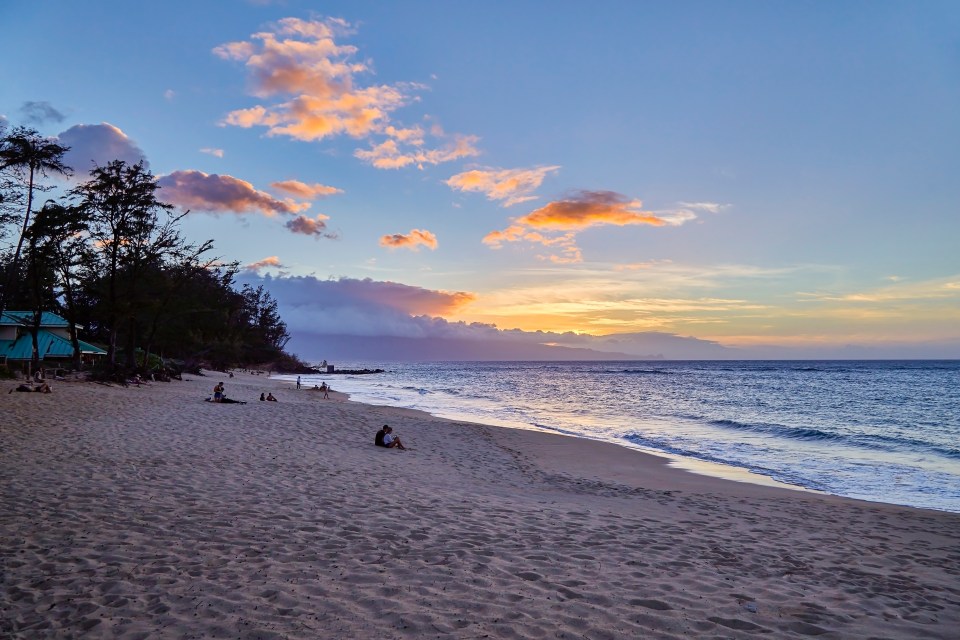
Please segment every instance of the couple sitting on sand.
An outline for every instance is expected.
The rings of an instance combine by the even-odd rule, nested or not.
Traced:
[[[385,425],[376,433],[375,440],[375,445],[388,448],[396,448],[402,450],[406,450],[406,448],[401,442],[397,436],[392,435],[392,428],[387,425]]]

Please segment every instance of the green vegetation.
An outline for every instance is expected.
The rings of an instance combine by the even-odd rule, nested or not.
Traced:
[[[31,328],[35,343],[42,311],[52,311],[68,320],[75,353],[75,368],[79,368],[78,328],[83,327],[83,339],[101,345],[108,353],[101,366],[106,377],[152,370],[176,360],[189,370],[205,366],[216,369],[268,364],[285,371],[305,370],[305,364],[283,351],[289,336],[272,297],[263,287],[237,286],[238,264],[213,256],[213,241],[192,244],[181,236],[178,224],[185,214],[159,199],[157,180],[142,162],[132,165],[120,160],[94,167],[88,180],[36,210],[36,194],[53,189],[43,180],[53,175],[69,175],[72,170],[61,162],[67,148],[51,142],[32,129],[20,127],[0,132],[0,310],[33,310],[35,321]],[[34,369],[40,363],[34,348]]]

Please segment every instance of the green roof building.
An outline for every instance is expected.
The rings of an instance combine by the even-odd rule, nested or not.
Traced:
[[[5,311],[0,317],[0,363],[12,364],[32,360],[33,347],[30,329],[34,321],[33,312],[21,311]],[[39,356],[42,361],[53,360],[70,360],[73,356],[73,346],[70,339],[68,321],[53,313],[43,311],[38,334],[38,346]],[[105,355],[106,351],[83,341],[79,341],[82,358],[87,361]]]

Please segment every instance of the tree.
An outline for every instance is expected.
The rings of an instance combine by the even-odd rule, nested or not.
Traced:
[[[40,275],[39,265],[47,265],[52,271],[52,296],[54,300],[62,299],[63,314],[69,325],[69,331],[74,357],[74,368],[81,369],[81,354],[77,332],[77,307],[75,291],[79,285],[77,269],[87,260],[90,254],[86,241],[86,233],[88,229],[88,220],[81,209],[54,202],[49,200],[36,215],[28,233],[30,244],[30,262],[38,279]]]
[[[38,183],[38,179],[53,174],[68,175],[72,172],[63,162],[63,155],[69,148],[58,144],[49,139],[42,137],[35,129],[18,127],[0,140],[0,172],[12,177],[15,188],[25,194],[26,204],[17,245],[7,272],[4,288],[0,295],[0,315],[4,312],[8,292],[12,284],[12,278],[19,268],[20,255],[30,222],[35,191],[42,191],[48,188]]]
[[[97,166],[91,172],[91,179],[71,192],[79,207],[89,219],[90,238],[97,250],[89,267],[91,273],[103,275],[93,283],[104,288],[96,292],[100,303],[100,313],[109,331],[107,346],[107,364],[112,369],[117,367],[118,335],[126,330],[127,365],[133,367],[136,338],[136,312],[145,299],[141,287],[143,274],[149,269],[159,267],[167,255],[179,250],[183,244],[175,225],[181,216],[161,220],[161,214],[169,214],[173,207],[156,199],[156,192],[159,187],[155,178],[142,161],[132,166],[119,159],[104,166]]]

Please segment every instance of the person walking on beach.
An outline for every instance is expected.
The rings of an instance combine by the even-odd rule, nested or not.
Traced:
[[[296,386],[297,390],[300,390],[301,388],[301,376],[298,375],[296,382]]]
[[[323,392],[323,398],[328,399],[329,399],[329,393],[330,387],[325,382],[321,384],[321,389]]]
[[[224,383],[220,382],[214,387],[213,394],[213,402],[221,402],[224,396]]]

